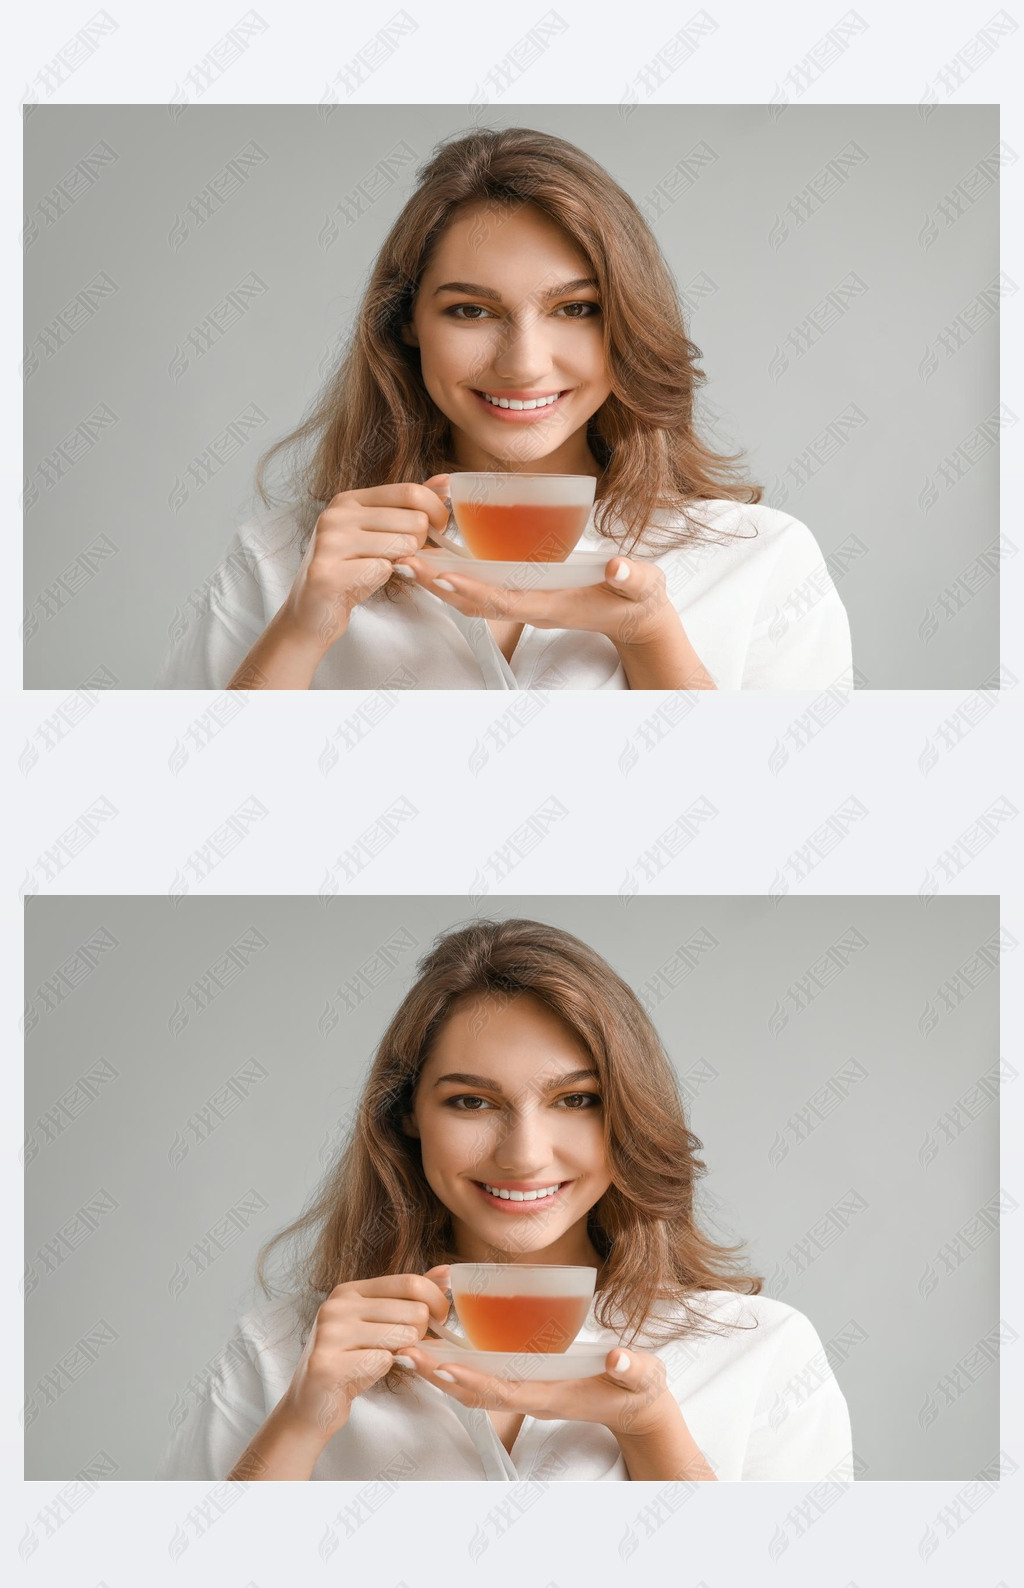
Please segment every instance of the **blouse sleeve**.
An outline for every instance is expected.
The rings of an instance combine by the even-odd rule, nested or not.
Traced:
[[[223,689],[266,626],[261,588],[254,572],[256,553],[236,534],[224,559],[206,583],[187,597],[185,607],[176,607],[170,628],[171,643],[158,674],[156,687],[164,689]]]
[[[853,664],[848,616],[814,536],[803,523],[790,518],[783,529],[756,613],[745,660],[742,688],[749,689],[806,689],[853,688]]]
[[[238,1324],[224,1348],[207,1369],[203,1378],[189,1387],[187,1398],[177,1397],[170,1412],[176,1429],[165,1447],[155,1476],[159,1479],[187,1479],[224,1480],[267,1417],[263,1383],[242,1329]]]
[[[805,1316],[791,1308],[781,1327],[779,1343],[757,1402],[743,1464],[742,1480],[781,1481],[853,1481],[854,1473],[851,1426],[847,1405],[814,1327]]]

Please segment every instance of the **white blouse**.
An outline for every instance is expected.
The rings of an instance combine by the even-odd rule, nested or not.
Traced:
[[[813,534],[803,523],[771,507],[718,500],[696,504],[702,520],[716,532],[716,540],[666,551],[647,548],[637,555],[663,568],[668,592],[698,657],[720,689],[822,689],[853,687],[848,618]],[[606,636],[588,631],[525,627],[510,661],[504,659],[486,619],[466,617],[412,581],[397,601],[378,592],[354,609],[347,629],[318,664],[312,689],[624,689],[629,687],[615,647]],[[172,644],[157,679],[158,688],[222,689],[285,600],[301,562],[295,515],[285,512],[254,517],[240,527],[223,562],[175,615]],[[595,505],[578,548],[617,554],[618,544],[594,531]],[[653,521],[658,528],[682,527],[682,515],[660,513]]]
[[[719,1480],[800,1481],[854,1479],[849,1413],[816,1331],[807,1318],[786,1303],[766,1297],[717,1291],[694,1294],[692,1306],[712,1321],[715,1331],[655,1346],[638,1336],[635,1345],[660,1356],[690,1432]],[[348,1422],[330,1441],[312,1469],[313,1480],[629,1480],[615,1435],[602,1424],[525,1418],[509,1455],[485,1410],[467,1408],[418,1375],[409,1372],[410,1389],[392,1393],[377,1385],[354,1399]],[[302,1350],[294,1307],[286,1299],[262,1303],[242,1318],[205,1377],[190,1385],[190,1401],[178,1400],[178,1425],[164,1452],[157,1478],[223,1480],[288,1387]],[[596,1326],[594,1302],[577,1340],[616,1343],[621,1335]],[[683,1314],[667,1307],[658,1311],[658,1320]]]

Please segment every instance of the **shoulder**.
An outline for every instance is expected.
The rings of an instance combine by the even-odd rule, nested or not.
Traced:
[[[240,1316],[235,1326],[227,1349],[236,1355],[241,1350],[257,1367],[265,1360],[279,1366],[284,1361],[297,1362],[302,1350],[303,1319],[297,1297],[261,1299]]]
[[[682,1300],[660,1305],[652,1312],[650,1321],[668,1324],[679,1332],[679,1337],[718,1339],[735,1351],[764,1350],[766,1346],[772,1354],[784,1342],[813,1349],[818,1345],[817,1335],[809,1319],[791,1305],[765,1295],[751,1295],[726,1290],[692,1291]]]
[[[297,567],[302,555],[302,514],[295,506],[257,512],[246,518],[235,530],[234,547],[247,554],[254,565],[268,559],[278,562],[294,562]]]
[[[780,550],[812,552],[819,558],[821,554],[811,529],[793,515],[764,503],[751,504],[721,499],[695,501],[676,511],[663,511],[655,516],[653,528],[692,534],[692,546],[711,545],[729,550],[734,556],[765,558],[777,554]],[[691,548],[684,545],[679,550],[684,556]]]

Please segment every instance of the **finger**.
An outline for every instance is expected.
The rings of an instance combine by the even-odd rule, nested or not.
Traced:
[[[419,583],[450,605],[467,615],[478,615],[514,621],[530,621],[529,615],[522,608],[527,598],[524,593],[494,586],[453,573],[448,566],[439,571],[436,565],[424,559],[410,556],[395,565],[411,567]]]
[[[439,494],[427,485],[407,481],[378,486],[361,488],[351,493],[341,493],[347,500],[349,506],[354,501],[361,505],[413,509],[426,512],[432,525],[439,530],[446,528],[449,515]],[[338,505],[345,505],[340,498],[334,498]]]
[[[481,1408],[513,1412],[519,1409],[519,1402],[523,1399],[521,1385],[472,1370],[463,1365],[449,1362],[436,1362],[424,1352],[413,1349],[401,1353],[408,1359],[412,1360],[417,1371],[429,1381],[464,1404]]]
[[[638,577],[639,571],[627,558],[617,557],[610,560],[605,569],[605,584],[603,588],[634,602],[642,597],[642,580]]]

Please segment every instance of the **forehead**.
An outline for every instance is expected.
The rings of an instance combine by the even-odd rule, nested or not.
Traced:
[[[457,210],[433,250],[422,280],[426,285],[457,277],[487,285],[499,285],[499,278],[509,280],[526,273],[534,285],[538,271],[559,272],[556,280],[590,272],[588,259],[551,217],[529,203],[513,208],[498,200],[464,206]]]
[[[564,1067],[577,1068],[589,1058],[581,1041],[556,1012],[529,994],[479,994],[460,1001],[439,1030],[420,1078],[428,1083],[449,1068],[469,1069],[497,1080],[549,1072],[552,1078]]]

